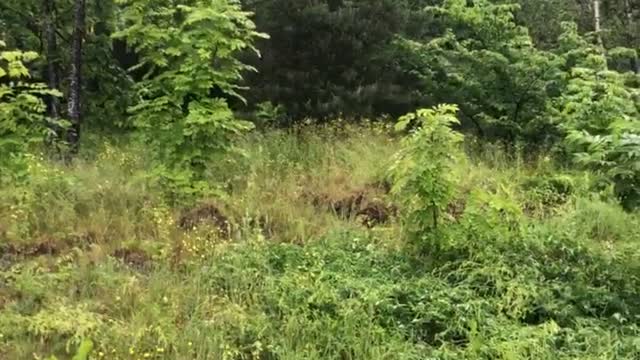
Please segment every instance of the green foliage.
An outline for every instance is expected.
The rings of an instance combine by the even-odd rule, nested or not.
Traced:
[[[407,40],[401,40],[399,44],[409,52],[409,64],[423,79],[424,92],[432,97],[432,101],[452,103],[459,105],[463,125],[484,137],[512,141],[519,139],[537,143],[552,140],[555,134],[553,128],[543,117],[547,95],[547,85],[556,77],[558,62],[553,55],[535,48],[526,28],[516,24],[513,13],[518,7],[512,4],[496,4],[490,1],[474,1],[471,7],[466,0],[449,0],[438,6],[432,6],[427,8],[439,30],[436,37],[427,42]]]
[[[566,133],[566,145],[578,164],[594,170],[606,176],[615,186],[615,192],[626,208],[638,206],[640,199],[640,143],[638,135],[640,131],[636,120],[640,117],[640,91],[631,85],[628,77],[607,68],[607,60],[602,52],[579,36],[575,26],[565,24],[565,32],[561,38],[561,48],[566,52],[562,55],[569,70],[567,76],[566,87],[561,96],[554,100],[551,113],[559,125]]]
[[[494,191],[475,190],[470,194],[462,223],[466,225],[469,232],[480,239],[487,241],[491,241],[490,236],[504,236],[510,233],[518,233],[522,221],[523,213],[519,203],[514,198],[513,194],[505,186],[501,186]],[[483,239],[484,235],[488,237]]]
[[[30,181],[20,186],[2,185],[0,193],[27,197],[23,203],[6,196],[0,202],[0,307],[0,353],[11,359],[52,356],[69,360],[92,340],[91,358],[250,359],[487,359],[634,359],[639,355],[640,305],[637,295],[640,279],[637,213],[626,213],[616,202],[603,202],[582,193],[581,179],[591,173],[561,172],[550,163],[537,167],[493,153],[486,155],[503,162],[486,166],[484,160],[452,162],[460,136],[449,129],[456,110],[447,107],[416,112],[402,119],[399,127],[414,128],[412,135],[403,140],[404,164],[418,171],[432,162],[440,164],[439,179],[430,167],[421,179],[433,180],[456,193],[444,203],[464,204],[454,214],[450,208],[441,211],[437,231],[426,221],[414,234],[433,240],[419,252],[402,242],[402,225],[392,221],[369,228],[314,205],[308,194],[321,193],[337,196],[372,185],[400,143],[376,126],[356,127],[339,122],[331,126],[299,128],[296,134],[280,130],[249,134],[238,143],[249,156],[210,163],[215,175],[207,181],[228,184],[228,197],[220,207],[234,224],[233,242],[218,237],[207,219],[194,230],[178,226],[186,209],[171,207],[163,199],[163,190],[147,176],[155,166],[142,143],[101,144],[86,158],[64,166],[39,158],[30,160]],[[531,194],[553,193],[569,199],[548,217],[530,216],[525,207]],[[17,223],[27,229],[19,235],[12,229]],[[414,204],[431,206],[426,195]],[[414,209],[398,201],[399,211]]]
[[[613,129],[614,133],[610,135],[592,135],[585,131],[573,131],[567,136],[567,141],[575,147],[575,160],[579,164],[595,170],[606,176],[614,185],[614,193],[628,210],[640,206],[640,134],[640,129],[630,132],[622,131]]]
[[[632,1],[602,1],[602,32],[593,35],[593,6],[556,0],[314,0],[112,0],[87,2],[83,65],[84,146],[73,163],[58,164],[37,151],[47,132],[46,110],[60,94],[41,85],[65,78],[70,66],[68,34],[72,32],[74,1],[0,0],[0,27],[11,51],[0,51],[0,358],[216,359],[416,359],[640,359],[640,250],[640,215],[640,84],[638,60],[638,14]],[[409,133],[400,140],[389,134],[383,120],[411,109],[421,109],[401,117],[396,127]],[[461,152],[462,135],[453,129],[479,134],[467,159]],[[571,156],[572,160],[535,157],[555,143],[554,154]],[[243,110],[264,131],[246,134],[253,125],[236,117]],[[308,126],[336,114],[338,121]],[[370,117],[358,127],[349,121]],[[456,104],[423,109],[439,102]],[[39,62],[33,49],[47,55]]]
[[[563,23],[568,22],[578,23],[580,10],[582,4],[576,2],[560,0],[525,0],[517,1],[521,8],[515,13],[517,22],[525,25],[537,45],[548,50],[556,47],[558,42],[558,38],[563,31]],[[590,17],[586,20],[591,23],[592,17]]]
[[[593,135],[601,135],[610,133],[613,127],[620,126],[639,117],[638,107],[639,91],[627,84],[627,79],[623,74],[607,69],[607,61],[603,54],[580,38],[576,31],[575,26],[567,26],[562,38],[560,50],[566,52],[561,55],[568,70],[566,76],[566,86],[561,96],[553,101],[554,108],[557,109],[556,122],[567,131],[585,131]]]
[[[89,356],[93,349],[94,345],[92,341],[88,339],[84,339],[81,343],[76,353],[72,359],[73,360],[88,360]]]
[[[253,116],[255,118],[254,123],[259,127],[264,129],[270,126],[281,126],[286,124],[287,119],[286,112],[285,108],[281,105],[275,105],[269,101],[261,102],[262,103],[257,104],[256,109]]]
[[[616,201],[606,201],[590,198],[578,198],[575,205],[576,210],[568,216],[568,222],[570,227],[580,229],[591,238],[602,244],[608,245],[615,244],[619,246],[631,239],[637,238],[640,234],[640,225],[636,216],[624,211]]]
[[[82,307],[69,307],[62,304],[56,304],[35,314],[28,319],[28,331],[38,337],[45,339],[70,337],[68,348],[71,344],[79,346],[78,357],[85,353],[85,359],[87,353],[91,351],[91,346],[88,346],[84,337],[96,330],[99,327],[102,320],[98,314],[93,313]]]
[[[140,62],[132,68],[146,71],[143,80],[136,84],[137,104],[130,108],[136,126],[142,139],[153,147],[153,155],[171,171],[175,170],[186,175],[186,181],[199,180],[206,169],[206,163],[219,153],[229,150],[233,136],[251,129],[250,123],[236,119],[223,96],[240,97],[237,83],[242,77],[242,72],[253,69],[236,59],[237,54],[245,49],[254,50],[252,42],[263,34],[256,32],[247,12],[242,11],[238,2],[223,0],[198,1],[192,5],[142,0],[120,2],[124,7],[123,19],[125,26],[115,37],[126,39],[140,55]]]
[[[307,117],[328,119],[332,116],[343,116],[349,119],[374,117],[381,114],[401,115],[415,108],[425,100],[420,93],[416,77],[404,68],[396,66],[404,55],[392,44],[397,33],[418,36],[428,31],[419,20],[424,17],[421,10],[430,1],[386,0],[369,0],[347,1],[339,0],[317,1],[277,0],[267,1],[252,0],[244,2],[248,8],[255,12],[257,27],[271,35],[272,40],[258,43],[264,54],[263,58],[251,62],[260,72],[248,75],[247,82],[252,90],[247,97],[255,103],[268,101],[285,106],[290,121],[300,121]]]
[[[402,142],[401,149],[397,154],[394,162],[390,169],[393,182],[392,192],[399,197],[404,209],[408,231],[412,236],[423,235],[427,232],[437,230],[441,215],[451,200],[453,192],[453,180],[450,175],[452,166],[459,157],[459,145],[463,139],[462,135],[452,130],[451,126],[459,123],[456,117],[457,107],[450,105],[441,105],[432,109],[421,109],[400,118],[396,130],[405,130],[413,121],[418,128],[412,131]]]
[[[17,50],[12,51],[0,50],[0,151],[3,155],[0,159],[0,183],[7,181],[13,177],[19,175],[19,170],[23,162],[21,158],[36,144],[42,143],[47,133],[47,120],[44,114],[45,106],[42,98],[47,95],[52,96],[60,96],[59,91],[48,89],[45,84],[29,81],[31,76],[26,64],[36,59],[38,55],[33,52],[24,52]],[[0,49],[6,45],[0,41]]]
[[[567,175],[562,175],[551,174],[546,176],[540,175],[526,180],[523,184],[523,189],[526,191],[529,203],[533,207],[540,206],[544,208],[557,206],[566,203],[576,192],[576,185],[574,179]]]

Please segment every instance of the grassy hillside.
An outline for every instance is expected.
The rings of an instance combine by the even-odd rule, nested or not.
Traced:
[[[96,144],[70,167],[34,156],[24,170],[30,181],[0,189],[0,359],[88,358],[93,359],[640,359],[640,215],[624,212],[593,174],[560,169],[543,156],[527,156],[495,146],[466,142],[467,156],[454,168],[455,193],[437,235],[416,244],[404,237],[403,209],[390,193],[386,173],[399,141],[380,127],[330,127],[249,134],[238,146],[238,153],[210,164],[206,179],[217,187],[204,199],[171,199],[151,169],[145,150],[126,144]]]

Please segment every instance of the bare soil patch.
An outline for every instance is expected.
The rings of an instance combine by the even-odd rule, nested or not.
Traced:
[[[211,203],[207,203],[198,206],[184,213],[181,217],[178,224],[183,230],[189,231],[194,229],[195,227],[203,225],[211,226],[217,230],[221,236],[226,238],[231,235],[231,223],[228,217],[223,214],[219,207]]]
[[[383,200],[384,196],[386,192],[384,187],[379,187],[376,185],[370,185],[358,190],[352,191],[345,194],[338,194],[316,193],[308,191],[303,193],[303,198],[308,201],[316,207],[328,210],[343,218],[356,218],[364,225],[370,228],[388,223],[393,217],[397,215],[397,207]]]
[[[133,247],[131,248],[121,248],[114,251],[113,256],[129,266],[133,268],[140,269],[147,268],[152,260],[150,256],[143,250],[138,248]]]

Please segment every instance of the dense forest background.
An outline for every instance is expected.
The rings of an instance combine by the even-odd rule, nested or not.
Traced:
[[[254,43],[261,55],[235,54],[256,71],[246,73],[241,85],[248,88],[240,92],[248,102],[231,101],[234,111],[250,112],[267,105],[276,112],[282,126],[305,118],[326,119],[337,116],[353,119],[385,115],[398,116],[416,108],[443,103],[458,103],[469,126],[478,132],[491,133],[494,127],[508,128],[508,124],[522,126],[541,116],[545,100],[560,93],[558,72],[583,64],[572,62],[558,63],[559,58],[573,51],[601,50],[611,70],[637,73],[640,67],[638,60],[640,5],[631,0],[478,1],[378,0],[346,1],[242,1],[242,9],[255,15],[242,14],[243,21],[253,21],[258,31],[269,35],[268,39],[262,37]],[[8,1],[3,2],[0,14],[3,38],[9,48],[40,53],[39,61],[32,65],[33,79],[45,82],[69,95],[73,86],[71,74],[74,62],[80,55],[83,124],[88,128],[110,128],[132,125],[126,121],[126,109],[134,104],[133,87],[151,70],[143,59],[151,42],[168,42],[166,29],[153,27],[161,9],[180,5],[169,2],[85,1]],[[149,33],[126,37],[120,32],[136,23],[148,27]],[[571,28],[564,23],[576,24],[575,36],[583,38],[584,42],[568,44]],[[127,7],[135,5],[149,12],[134,14]],[[223,13],[240,4],[232,1],[226,8],[216,5]],[[78,36],[81,40],[82,52],[76,55]],[[76,117],[64,111],[56,110],[66,118]],[[511,133],[498,135],[523,136],[511,128]],[[184,2],[190,6],[206,6],[197,2]],[[63,96],[64,106],[73,96]],[[147,65],[130,71],[137,63]],[[217,95],[228,96],[221,88]],[[492,127],[489,122],[504,123]],[[237,23],[238,29],[249,26]]]
[[[28,84],[42,83],[61,94],[46,96],[46,118],[55,137],[75,151],[83,131],[130,132],[136,129],[150,141],[161,139],[164,157],[198,157],[183,153],[198,150],[178,149],[177,138],[187,139],[195,147],[212,151],[225,143],[212,137],[245,130],[251,124],[231,121],[233,117],[249,120],[254,124],[285,127],[310,119],[316,123],[339,117],[352,121],[393,118],[416,109],[444,103],[457,104],[462,130],[490,141],[523,142],[537,149],[554,147],[571,135],[570,142],[586,144],[595,141],[591,136],[636,133],[620,122],[638,116],[638,58],[640,10],[634,1],[461,1],[364,0],[360,1],[248,1],[244,2],[88,1],[72,1],[3,1],[0,17],[5,48],[29,53],[29,67],[15,76],[29,75]],[[176,118],[210,113],[227,120],[216,124],[205,121],[193,130],[199,134],[177,136],[183,123]],[[580,145],[563,151],[582,152]],[[16,130],[3,130],[8,136]],[[175,148],[164,146],[171,141]]]

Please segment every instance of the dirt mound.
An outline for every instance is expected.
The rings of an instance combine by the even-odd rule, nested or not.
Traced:
[[[370,228],[374,227],[378,225],[388,223],[391,219],[391,218],[397,214],[397,208],[393,205],[386,204],[378,200],[375,200],[368,203],[357,212],[357,216],[361,221],[364,225]]]
[[[217,229],[220,235],[224,237],[230,237],[230,232],[231,224],[229,220],[218,207],[212,204],[204,204],[188,211],[182,215],[178,223],[181,228],[188,231],[191,230],[200,225],[205,225],[212,226]]]
[[[113,253],[113,257],[117,258],[126,264],[132,267],[137,269],[141,269],[146,268],[151,261],[151,257],[147,253],[141,249],[137,248],[120,248]]]
[[[60,255],[63,251],[68,249],[67,245],[51,240],[43,240],[29,244],[0,244],[0,271],[6,271],[10,269],[21,261],[30,258],[37,258],[41,256],[53,256]],[[2,288],[2,284],[0,280],[0,288]]]
[[[8,255],[30,257],[34,257],[44,255],[55,255],[59,254],[64,244],[61,243],[52,239],[44,239],[34,243],[21,245],[15,244],[9,244],[0,248],[3,254]]]
[[[282,232],[286,229],[288,225],[282,219],[262,214],[256,216],[249,219],[248,224],[251,228],[259,229],[264,236],[268,239],[273,238],[277,234]]]
[[[341,216],[348,217],[352,216],[358,213],[363,206],[364,203],[367,202],[367,196],[364,191],[360,191],[343,198],[337,200],[332,202],[331,206],[334,212]]]
[[[304,193],[303,197],[316,207],[325,209],[331,211],[344,218],[357,218],[366,226],[371,228],[389,222],[393,216],[397,214],[397,209],[394,205],[388,204],[381,200],[378,196],[380,192],[378,188],[367,187],[364,189],[355,191],[351,193],[338,197],[327,194],[316,194],[309,192]]]
[[[81,247],[86,247],[92,244],[98,243],[98,236],[95,232],[91,231],[87,231],[83,232],[70,234],[66,239],[66,242],[70,244],[74,244]]]

